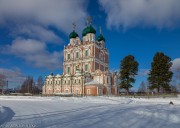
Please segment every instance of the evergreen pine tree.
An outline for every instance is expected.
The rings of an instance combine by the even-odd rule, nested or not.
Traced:
[[[132,87],[132,83],[136,82],[135,81],[134,77],[135,77],[136,74],[137,76],[138,68],[138,63],[139,62],[135,61],[135,57],[131,55],[126,56],[121,62],[120,67],[120,88],[122,88],[126,90],[128,95],[129,89],[130,88]]]
[[[169,82],[171,81],[173,74],[173,73],[174,72],[170,71],[170,67],[172,66],[171,58],[167,56],[163,53],[161,52],[157,52],[154,57],[153,60],[153,62],[151,64],[151,69],[149,75],[148,80],[150,84],[149,88],[152,89],[157,89],[158,94],[161,88],[163,89],[163,91],[167,91],[171,89],[170,88]]]

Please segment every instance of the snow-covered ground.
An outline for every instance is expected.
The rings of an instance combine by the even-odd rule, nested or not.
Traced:
[[[105,128],[161,128],[180,128],[180,98],[161,98],[143,99],[116,97],[84,97],[80,98],[74,97],[33,97],[29,96],[25,97],[21,96],[0,96],[0,128],[9,128],[32,128],[30,127],[44,128],[48,127],[55,128],[85,128],[89,127],[98,128],[100,127]],[[171,100],[175,105],[168,105]]]

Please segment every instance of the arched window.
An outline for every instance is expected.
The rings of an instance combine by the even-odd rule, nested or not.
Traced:
[[[107,76],[107,83],[109,83],[109,80]]]
[[[70,67],[67,67],[67,74],[70,74]]]
[[[78,59],[79,57],[79,52],[76,52],[75,58]]]
[[[88,57],[88,49],[86,49],[85,52],[85,57]]]
[[[99,58],[102,62],[104,60],[104,56],[103,53],[101,53],[99,54]]]
[[[67,56],[67,60],[70,60],[70,53],[68,53]]]
[[[88,71],[88,64],[86,64],[85,67],[85,71]]]

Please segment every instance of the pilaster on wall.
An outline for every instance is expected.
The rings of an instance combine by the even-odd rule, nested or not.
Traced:
[[[64,47],[64,58],[63,67],[64,71],[63,72],[63,76],[61,77],[61,81],[59,86],[59,88],[57,84],[54,88],[54,81],[53,80],[53,85],[45,86],[45,88],[44,92],[47,93],[59,92],[63,93],[65,92],[67,87],[68,87],[68,89],[71,93],[76,91],[74,90],[78,89],[79,90],[79,94],[85,94],[85,89],[84,76],[81,76],[81,83],[79,83],[79,86],[77,83],[73,83],[75,79],[77,80],[79,76],[80,72],[79,74],[76,74],[76,66],[79,65],[79,69],[84,71],[85,73],[85,65],[88,64],[88,74],[89,72],[94,81],[95,80],[99,79],[99,83],[103,84],[104,87],[106,83],[106,76],[105,71],[108,71],[109,63],[109,54],[107,50],[104,46],[99,44],[101,42],[95,42],[95,40],[91,41],[92,40],[88,40],[81,42],[80,43],[80,39],[78,43],[77,42],[73,43],[72,41],[76,41],[76,38],[75,40],[71,40],[70,45],[69,43],[67,47]],[[97,70],[101,71],[103,73],[98,77],[97,77],[94,75]],[[99,95],[99,88],[94,85],[94,88],[96,95]],[[73,80],[70,81],[70,84],[64,83],[65,81],[69,80],[70,75],[71,76],[73,76]],[[77,51],[78,49],[80,58],[76,59],[75,55],[76,49]],[[67,74],[67,68],[69,65],[71,74]],[[88,56],[85,56],[85,50],[89,49],[88,54]],[[53,87],[50,91],[45,89],[48,89],[48,87]],[[69,54],[70,54],[70,58],[69,60],[67,56]],[[77,41],[79,38],[78,36]],[[101,56],[100,54],[101,52]]]

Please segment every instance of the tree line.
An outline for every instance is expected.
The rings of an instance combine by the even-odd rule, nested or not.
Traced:
[[[7,88],[7,79],[5,75],[4,74],[0,74],[0,93],[4,94],[3,93],[3,90],[6,86]]]
[[[171,58],[161,52],[158,52],[154,55],[153,60],[151,63],[151,68],[148,74],[148,79],[147,77],[148,83],[148,87],[146,87],[144,82],[142,82],[138,91],[141,92],[142,92],[148,88],[150,90],[156,90],[158,94],[160,92],[164,93],[167,92],[171,92],[174,90],[173,86],[170,85],[171,79],[172,81],[173,72],[170,70],[172,66]],[[133,55],[128,55],[120,61],[120,70],[119,74],[120,82],[120,88],[126,90],[127,94],[129,93],[130,88],[134,87],[133,86],[132,84],[135,83],[135,76],[138,75],[138,63]]]
[[[24,93],[39,94],[42,92],[42,87],[44,83],[43,78],[42,76],[39,76],[36,82],[34,81],[33,77],[29,76],[28,76],[21,86],[21,87],[19,91],[19,92]]]
[[[42,76],[39,76],[36,82],[35,80],[34,80],[32,76],[27,76],[23,83],[21,83],[23,84],[13,89],[8,89],[8,85],[7,81],[8,82],[7,78],[4,74],[0,74],[0,94],[7,94],[13,92],[24,93],[39,94],[42,92],[42,86],[44,85],[44,81]]]

